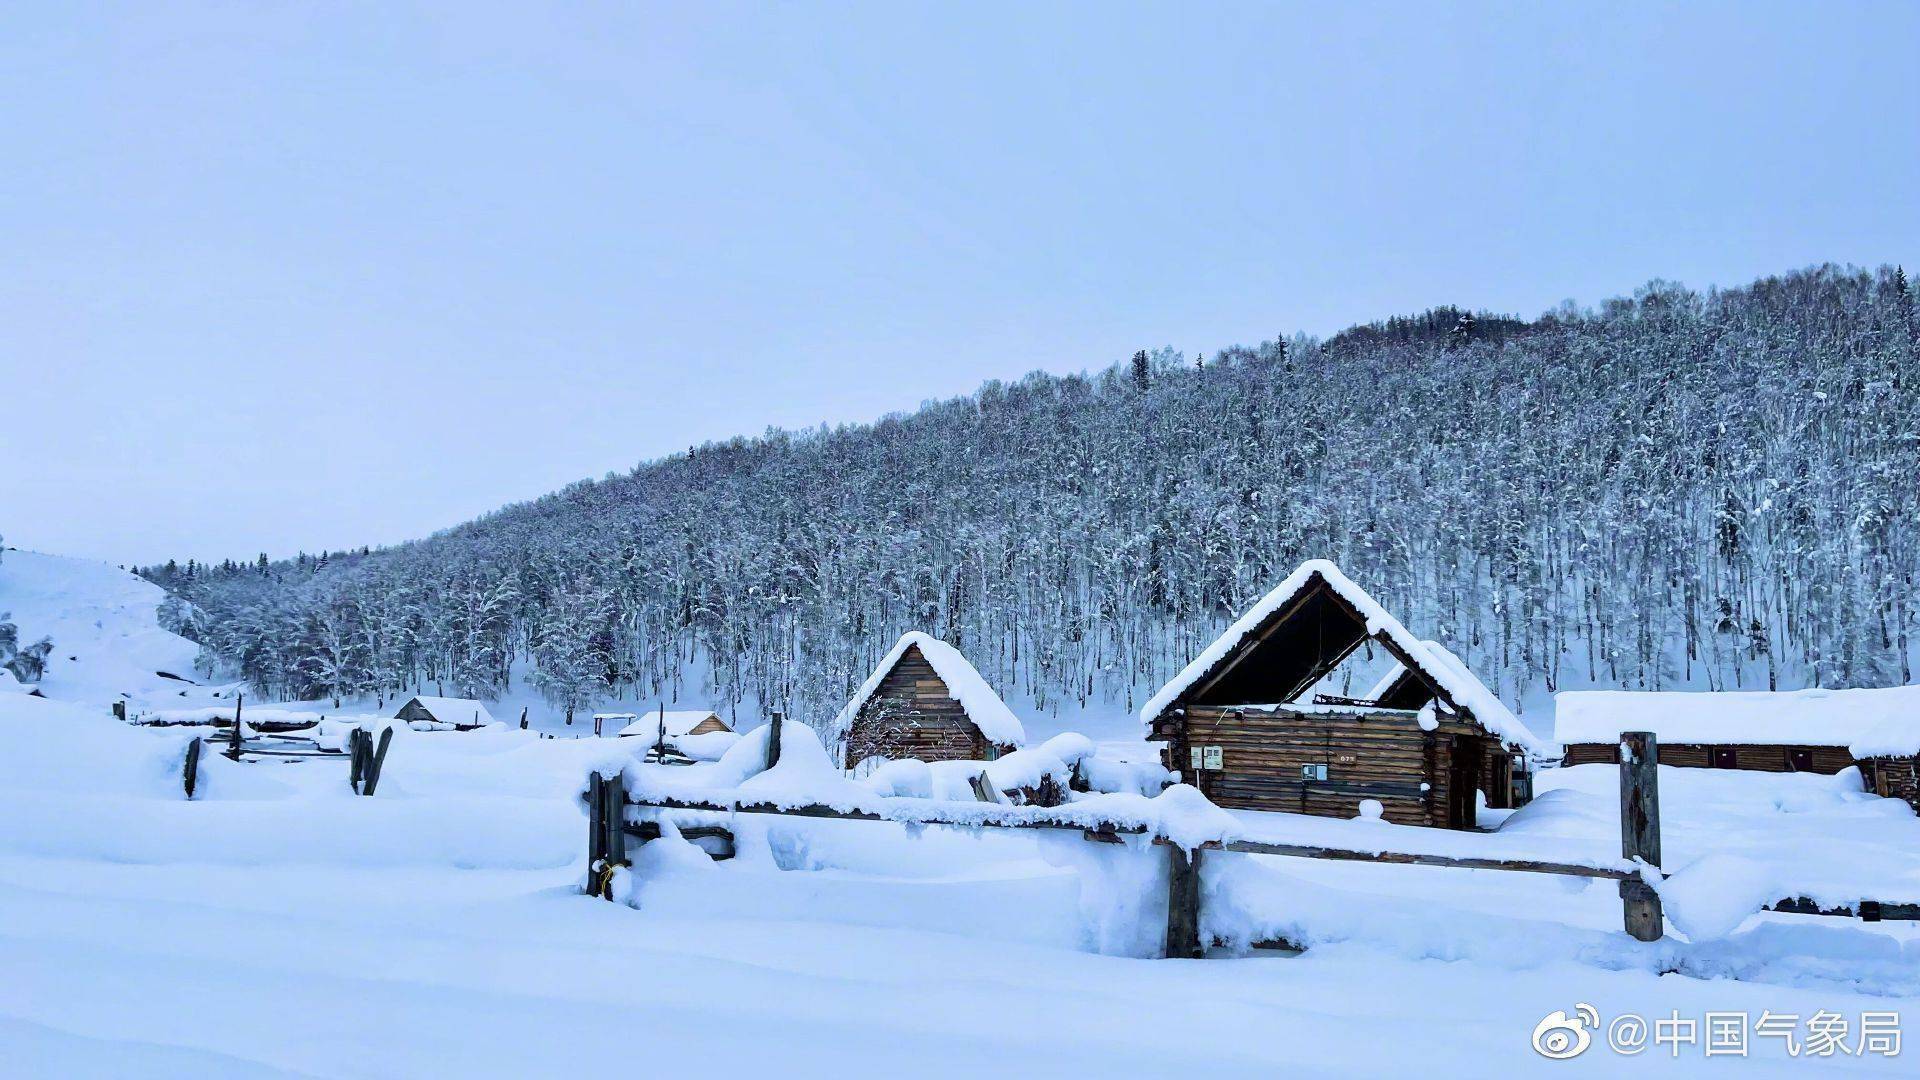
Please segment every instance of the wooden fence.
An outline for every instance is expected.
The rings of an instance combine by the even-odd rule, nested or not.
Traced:
[[[198,788],[199,768],[204,742],[224,743],[223,755],[237,762],[246,757],[343,759],[349,762],[349,784],[357,794],[370,796],[375,793],[392,737],[392,727],[383,730],[376,744],[370,732],[357,727],[349,731],[347,750],[328,749],[309,739],[296,740],[269,736],[274,745],[262,745],[259,739],[250,744],[246,739],[243,717],[244,697],[236,698],[233,722],[224,737],[195,735],[187,744],[182,766],[182,780],[185,797],[192,801]]]
[[[1410,865],[1562,875],[1618,881],[1625,931],[1638,940],[1655,941],[1663,937],[1664,917],[1659,895],[1641,874],[1659,872],[1661,858],[1657,739],[1649,732],[1627,732],[1620,738],[1621,856],[1642,868],[1631,870],[1576,863],[1356,849],[1221,838],[1187,848],[1157,837],[1152,843],[1165,849],[1169,864],[1165,956],[1194,958],[1204,954],[1200,928],[1200,867],[1208,852],[1252,854],[1397,865]],[[733,804],[680,799],[629,800],[621,776],[592,775],[589,785],[589,893],[609,898],[613,870],[628,865],[626,841],[630,836],[646,843],[662,834],[658,822],[626,823],[626,808],[760,814],[817,819],[884,821],[912,825],[1060,830],[1078,833],[1089,842],[1116,843],[1146,830],[1114,823],[1094,824],[1023,807],[960,816],[922,815],[884,815],[862,811],[844,811],[821,805],[783,807],[770,804]],[[1867,919],[1920,919],[1920,906],[1863,901],[1854,907],[1824,908],[1800,897],[1770,905],[1775,911],[1860,917]],[[721,826],[703,826],[685,830],[687,838],[719,838],[730,855],[733,836]],[[766,764],[770,768],[779,756],[778,724],[772,726]]]

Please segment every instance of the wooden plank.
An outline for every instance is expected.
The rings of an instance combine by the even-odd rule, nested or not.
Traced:
[[[362,794],[366,796],[373,796],[379,780],[387,752],[391,742],[393,731],[392,727],[388,727],[382,731],[377,748],[372,753],[365,772]]]
[[[1201,849],[1189,851],[1173,844],[1167,844],[1169,871],[1167,928],[1164,943],[1164,957],[1197,959],[1204,956],[1199,927],[1200,911],[1200,869]]]
[[[783,714],[779,711],[775,711],[770,714],[769,723],[769,735],[765,755],[764,770],[772,770],[779,761],[781,750],[781,739],[783,720]]]
[[[1340,849],[1309,845],[1282,844],[1253,841],[1234,841],[1219,845],[1206,845],[1226,851],[1341,861],[1370,862],[1397,865],[1415,865],[1448,868],[1497,870],[1619,880],[1636,877],[1634,873],[1616,869],[1547,861],[1461,857],[1399,852],[1374,852],[1355,849]]]
[[[1622,856],[1630,860],[1638,859],[1658,869],[1662,862],[1657,774],[1658,744],[1653,732],[1622,732],[1620,774]],[[1663,937],[1663,908],[1659,897],[1647,883],[1636,876],[1620,882],[1625,930],[1639,941],[1655,941]]]
[[[1619,880],[1635,876],[1631,871],[1548,861],[1447,856],[1400,852],[1387,852],[1237,840],[1229,842],[1210,842],[1201,846],[1208,850],[1336,860],[1541,873]],[[1090,827],[1081,823],[1042,818],[993,821],[959,821],[934,817],[893,818],[862,811],[846,811],[819,805],[784,808],[766,804],[725,804],[676,799],[637,800],[630,805],[656,809],[701,811],[716,813],[746,813],[844,820],[888,821],[900,824],[947,825],[963,828],[979,827],[1068,830],[1082,833],[1088,841],[1120,843],[1125,835],[1140,835],[1143,828],[1106,824]],[[1156,838],[1155,844],[1169,843],[1163,838]]]
[[[1843,917],[1856,917],[1868,922],[1888,920],[1899,921],[1920,921],[1920,904],[1906,903],[1884,903],[1865,899],[1852,906],[1827,907],[1803,896],[1779,901],[1768,906],[1766,910],[1788,913]]]
[[[183,784],[186,799],[191,800],[195,794],[197,783],[197,774],[202,746],[202,739],[196,735],[187,745],[183,769]]]

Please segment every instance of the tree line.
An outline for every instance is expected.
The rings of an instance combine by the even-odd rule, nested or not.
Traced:
[[[730,439],[560,490],[399,548],[142,570],[176,596],[167,619],[263,692],[301,698],[433,690],[491,697],[523,677],[567,710],[606,696],[675,696],[733,709],[775,708],[823,724],[903,630],[926,630],[959,646],[998,688],[1039,708],[1136,705],[1305,557],[1331,557],[1418,631],[1438,636],[1508,700],[1564,685],[1760,687],[1910,683],[1916,572],[1920,572],[1920,322],[1905,274],[1827,266],[1704,293],[1660,281],[1589,310],[1566,306],[1531,321],[1447,308],[1355,328],[1321,341],[1297,335],[1192,358],[1171,349],[1145,351],[1094,374],[1032,375],[871,423]]]

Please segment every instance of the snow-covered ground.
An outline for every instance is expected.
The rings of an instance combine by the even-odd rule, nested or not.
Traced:
[[[1532,875],[1212,854],[1204,862],[1206,928],[1231,940],[1281,936],[1308,947],[1297,957],[1227,947],[1203,962],[1138,958],[1163,921],[1159,854],[1074,837],[739,816],[740,857],[717,864],[671,840],[640,853],[630,907],[581,896],[587,830],[577,797],[589,769],[632,752],[631,740],[549,740],[515,730],[396,734],[376,798],[353,796],[343,760],[236,763],[208,754],[193,802],[179,788],[187,731],[121,726],[104,709],[113,692],[177,694],[170,686],[118,690],[70,673],[67,700],[0,694],[0,1018],[0,1074],[11,1076],[560,1076],[585,1072],[813,1076],[1151,1075],[1332,1076],[1620,1070],[1604,1034],[1574,1063],[1549,1062],[1533,1050],[1534,1030],[1553,1012],[1697,1021],[1694,1043],[1645,1050],[1660,1071],[1704,1072],[1707,1012],[1794,1014],[1834,1013],[1848,1020],[1854,1049],[1863,1013],[1920,1014],[1920,942],[1906,925],[1768,914],[1643,946],[1624,937],[1613,883]],[[1715,915],[1784,867],[1842,890],[1914,886],[1920,824],[1903,806],[1845,791],[1843,779],[1662,770],[1669,870],[1717,859],[1747,861],[1696,876],[1715,888],[1675,903]],[[1586,767],[1548,776],[1540,799],[1491,837],[1283,815],[1234,815],[1245,833],[1387,848],[1541,846],[1569,858],[1618,858],[1613,771]],[[1911,1058],[1861,1055],[1790,1059],[1781,1041],[1754,1038],[1741,1073],[1794,1076],[1835,1069],[1912,1076]],[[123,683],[157,660],[133,646],[99,599],[72,598],[99,611],[99,638],[74,663]],[[688,784],[715,766],[636,767],[635,779]]]

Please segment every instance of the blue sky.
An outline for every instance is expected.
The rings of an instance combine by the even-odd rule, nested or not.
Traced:
[[[1920,132],[1913,75],[1918,4],[1276,5],[699,5],[490,6],[20,5],[0,21],[0,529],[13,544],[122,561],[277,554],[398,541],[713,437],[868,418],[1030,371],[1097,368],[1150,345],[1198,351],[1452,303],[1534,315],[1568,298],[1589,304],[1659,277],[1710,287],[1819,262],[1920,263]]]

